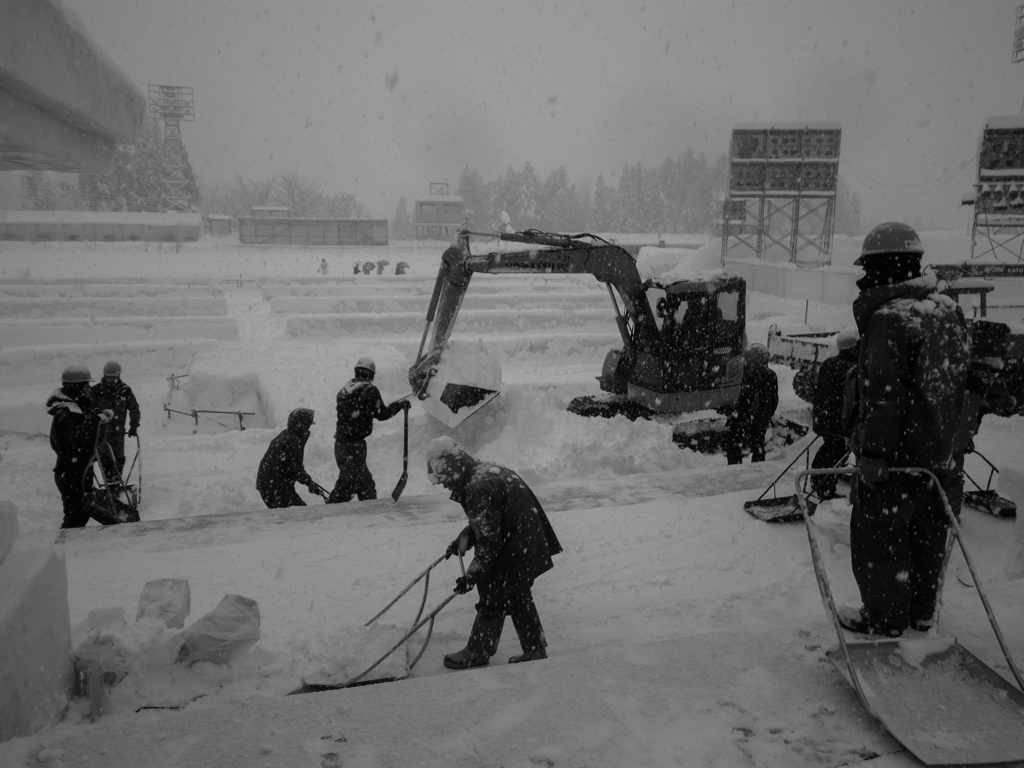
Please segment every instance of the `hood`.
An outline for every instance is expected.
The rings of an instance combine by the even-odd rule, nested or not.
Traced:
[[[905,298],[924,299],[937,291],[937,277],[930,273],[920,277],[899,283],[875,287],[862,291],[853,303],[853,313],[859,332],[863,335],[868,321],[873,313],[883,305],[892,301]]]

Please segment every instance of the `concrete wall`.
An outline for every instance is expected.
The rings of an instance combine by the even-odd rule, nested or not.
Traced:
[[[111,241],[185,242],[198,240],[203,230],[202,216],[197,213],[146,213],[67,211],[0,211],[0,240],[23,241]]]
[[[337,246],[354,245],[388,245],[388,220],[354,219],[330,219],[238,217],[239,240],[243,243],[254,244],[329,245]]]
[[[747,290],[783,297],[840,305],[850,305],[859,293],[855,283],[863,274],[859,268],[833,267],[801,268],[789,263],[769,262],[753,259],[729,259],[726,263],[747,281]]]
[[[9,551],[0,563],[0,656],[0,742],[37,732],[59,720],[65,711],[72,690],[73,666],[66,566],[63,551],[54,545],[32,549]],[[0,501],[0,516],[12,510],[14,505]]]
[[[60,3],[49,0],[0,0],[0,170],[31,169],[107,173],[116,142],[132,143],[140,132],[147,104],[144,95],[91,40],[77,17]]]

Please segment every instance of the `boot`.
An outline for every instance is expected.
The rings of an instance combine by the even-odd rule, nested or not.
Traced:
[[[445,667],[452,669],[463,669],[483,666],[487,665],[491,656],[496,652],[504,622],[504,617],[497,618],[487,617],[478,611],[466,647],[459,651],[445,656],[443,662]]]
[[[509,663],[518,663],[547,658],[546,649],[547,643],[535,604],[532,600],[525,606],[517,609],[510,614],[524,653],[510,657]]]

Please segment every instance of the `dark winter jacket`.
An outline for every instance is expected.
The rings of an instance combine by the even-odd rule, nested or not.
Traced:
[[[961,310],[951,298],[935,292],[935,279],[928,276],[863,290],[852,306],[861,338],[857,374],[858,403],[852,444],[857,457],[883,458],[889,467],[947,468],[951,465],[954,438],[961,415],[970,358],[968,329]]]
[[[304,449],[309,437],[308,428],[303,429],[291,425],[274,437],[259,465],[256,482],[256,489],[262,494],[293,490],[296,482],[309,486],[313,481],[304,468]]]
[[[344,442],[354,442],[363,440],[371,434],[373,429],[373,420],[383,421],[391,418],[402,411],[402,400],[397,401],[385,406],[378,390],[371,381],[357,378],[349,381],[337,394],[337,424],[335,439]]]
[[[137,429],[140,424],[140,408],[132,389],[125,383],[118,378],[111,387],[102,379],[91,388],[91,397],[97,410],[108,409],[113,410],[114,416],[108,428],[115,432],[124,433],[126,418],[130,418],[129,426]]]
[[[779,399],[777,375],[767,366],[745,368],[739,397],[727,420],[729,428],[732,433],[764,434],[767,429],[778,406]]]
[[[73,398],[58,387],[49,397],[46,403],[47,412],[52,416],[50,432],[50,444],[56,455],[55,471],[65,471],[74,467],[81,467],[83,474],[91,460],[94,451],[97,431],[100,419],[98,413],[92,404],[87,393],[83,397]]]
[[[561,552],[562,548],[538,500],[526,483],[513,470],[494,464],[476,461],[467,456],[467,465],[450,498],[462,505],[469,520],[475,554],[466,573],[498,590],[505,584],[521,583],[523,579],[534,579],[552,568],[552,556]]]
[[[836,437],[847,437],[843,426],[844,392],[846,377],[849,371],[856,367],[858,358],[856,346],[842,351],[822,362],[818,372],[813,394],[813,430],[817,435]]]

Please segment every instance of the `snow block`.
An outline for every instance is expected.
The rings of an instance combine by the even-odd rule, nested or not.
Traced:
[[[169,628],[183,628],[185,619],[190,611],[190,589],[187,579],[167,578],[148,581],[145,585],[140,596],[136,621],[148,616],[158,618]]]
[[[54,723],[61,717],[70,696],[73,676],[66,564],[63,551],[53,546],[24,550],[12,550],[0,565],[0,654],[0,742],[16,737],[30,735]]]
[[[5,557],[9,553],[18,537],[20,532],[18,520],[18,511],[16,506],[12,503],[8,501],[0,501],[0,565],[4,562]]]

